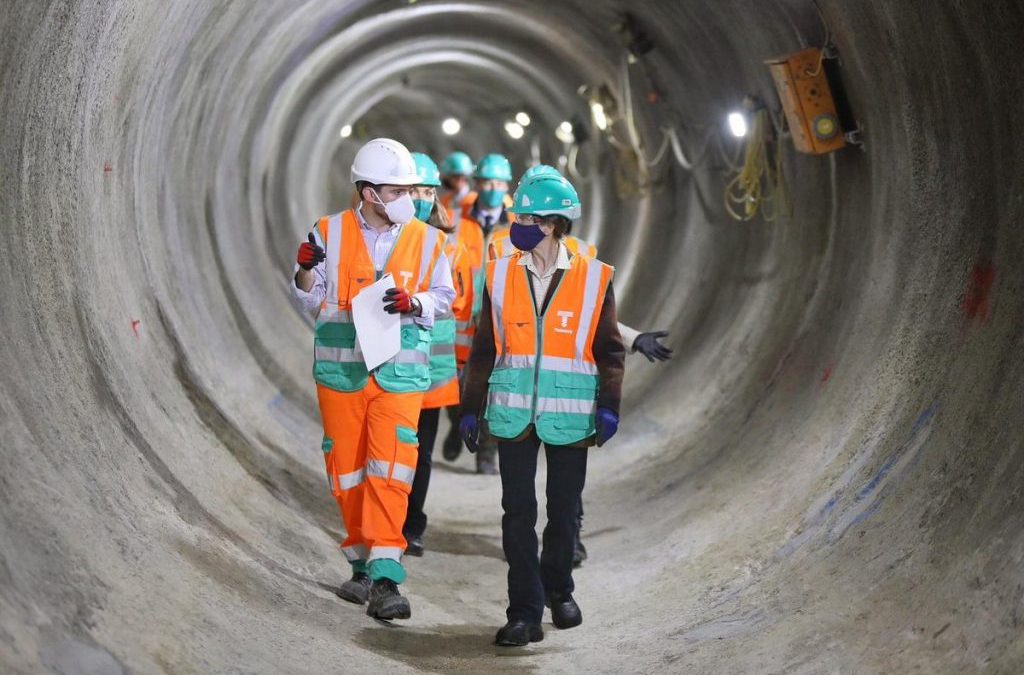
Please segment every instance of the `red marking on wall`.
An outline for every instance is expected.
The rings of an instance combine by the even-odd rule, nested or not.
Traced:
[[[104,163],[103,168],[103,170],[104,174],[108,174],[112,172],[113,170],[113,166],[108,162],[109,163]]]
[[[990,318],[990,304],[991,292],[997,272],[996,267],[990,262],[980,262],[974,265],[968,283],[968,287],[963,302],[963,310],[967,318],[987,324]]]
[[[822,376],[820,380],[820,386],[823,387],[829,382],[832,376],[836,366],[835,362],[831,362],[824,370]]]
[[[141,323],[140,320],[134,320],[134,318],[131,322],[131,327],[135,337],[138,338],[139,336],[138,327]]]

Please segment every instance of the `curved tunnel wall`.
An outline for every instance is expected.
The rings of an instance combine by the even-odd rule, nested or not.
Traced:
[[[490,89],[532,110],[543,129],[588,111],[574,90],[583,82],[617,85],[622,51],[611,30],[623,3],[318,3],[20,3],[0,9],[2,91],[2,314],[0,646],[7,669],[69,671],[75,662],[141,671],[347,669],[502,669],[485,644],[504,607],[503,564],[494,555],[498,517],[494,485],[443,473],[431,494],[435,554],[416,566],[409,587],[418,619],[400,633],[383,632],[340,604],[331,592],[343,573],[334,543],[341,525],[323,485],[317,413],[309,377],[308,324],[286,300],[291,252],[314,217],[345,205],[345,159],[355,146],[336,131],[357,116],[381,133],[394,104],[423,114],[425,95],[441,95],[468,124],[460,142],[476,156],[495,148],[486,108],[469,102]],[[1014,3],[865,2],[821,4],[842,57],[842,75],[868,144],[826,159],[785,154],[795,213],[775,223],[733,224],[719,207],[726,165],[714,151],[692,173],[668,162],[655,170],[655,188],[639,198],[618,198],[613,180],[619,155],[592,140],[581,153],[587,215],[579,227],[617,268],[622,319],[638,327],[671,329],[676,358],[666,368],[631,359],[622,435],[591,459],[586,537],[594,559],[576,576],[587,622],[581,631],[554,636],[525,667],[640,671],[662,667],[711,672],[1015,671],[1022,663],[1024,537],[1021,338],[1021,70],[1014,53],[1024,14]],[[644,59],[663,90],[663,104],[645,105],[643,77],[635,80],[640,132],[651,150],[664,124],[677,124],[690,154],[746,92],[771,96],[763,59],[822,42],[822,29],[810,2],[663,3],[641,16],[657,47]],[[390,133],[440,155],[452,141],[413,114]],[[391,73],[410,68],[407,88]],[[543,160],[561,151],[548,139]]]

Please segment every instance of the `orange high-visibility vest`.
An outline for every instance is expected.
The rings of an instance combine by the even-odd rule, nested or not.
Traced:
[[[570,268],[564,272],[543,314],[539,316],[525,266],[518,264],[524,254],[517,251],[487,264],[487,287],[491,299],[496,357],[489,383],[486,417],[491,435],[505,439],[517,438],[533,423],[541,440],[554,445],[570,445],[595,434],[595,417],[599,378],[592,347],[605,297],[615,269],[600,261],[575,254],[570,260]]]
[[[472,315],[474,303],[474,281],[470,255],[461,241],[449,236],[445,248],[445,253],[450,263],[456,296],[448,313],[442,317],[436,319],[432,333],[430,366],[431,384],[424,397],[423,409],[431,409],[457,405],[460,399],[459,394],[458,369],[466,363],[473,333],[469,333],[469,344],[464,338],[472,323]]]
[[[352,300],[362,289],[374,283],[379,278],[367,249],[354,209],[321,219],[317,226],[326,251],[327,292],[316,319],[314,345],[314,379],[321,385],[342,392],[361,391],[367,382],[368,374],[362,353],[357,347],[356,330],[351,316]],[[412,293],[428,291],[435,266],[443,250],[443,233],[415,218],[403,226],[382,274],[391,273],[397,285]],[[374,371],[378,385],[387,391],[395,393],[423,392],[428,389],[430,381],[429,364],[431,333],[417,325],[412,316],[402,316],[401,321],[401,349],[397,355]]]

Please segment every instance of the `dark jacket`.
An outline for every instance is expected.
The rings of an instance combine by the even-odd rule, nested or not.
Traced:
[[[619,412],[626,351],[619,330],[613,288],[609,285],[601,311],[592,346],[592,350],[599,373],[599,385],[597,399],[597,407]],[[493,322],[489,293],[485,288],[477,328],[468,362],[465,369],[461,398],[460,415],[474,414],[482,418],[485,411],[488,389],[488,383],[496,357]],[[545,310],[558,286],[564,271],[560,269],[555,272],[543,304]],[[594,445],[592,437],[580,445]],[[528,275],[532,288],[533,280],[532,275]],[[524,434],[532,432],[532,424]]]

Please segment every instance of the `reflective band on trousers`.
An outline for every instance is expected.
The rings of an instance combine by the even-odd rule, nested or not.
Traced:
[[[367,546],[363,544],[355,544],[357,545],[346,547],[342,547],[342,552],[346,559],[351,562],[368,559],[369,554],[369,550]]]
[[[374,546],[370,553],[368,561],[379,560],[377,559],[395,560],[397,561],[401,559],[403,553],[403,549],[396,547],[380,547]]]
[[[355,487],[364,482],[365,474],[365,469],[359,469],[359,470],[345,474],[338,474],[338,488],[341,490],[347,490]]]
[[[398,463],[393,464],[385,460],[368,460],[366,468],[366,476],[384,479],[388,479],[389,473],[392,480],[401,482],[411,486],[415,475],[415,467],[410,467],[406,465]]]

